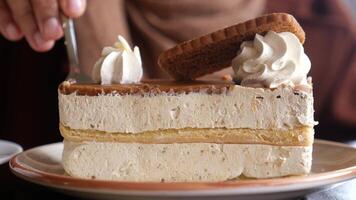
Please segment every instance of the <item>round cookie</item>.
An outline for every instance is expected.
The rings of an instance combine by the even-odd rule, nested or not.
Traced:
[[[241,43],[246,40],[252,40],[256,34],[264,34],[269,31],[282,32],[291,32],[295,34],[303,44],[305,40],[305,33],[297,21],[292,15],[285,13],[272,13],[225,28],[211,33],[179,44],[172,48],[165,51],[159,56],[158,61],[159,66],[164,70],[169,73],[170,76],[177,80],[192,80],[204,75],[215,72],[227,67],[231,66],[231,62],[240,48]]]

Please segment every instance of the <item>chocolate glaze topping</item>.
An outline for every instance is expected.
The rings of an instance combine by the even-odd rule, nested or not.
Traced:
[[[220,80],[212,81],[195,81],[179,82],[171,80],[162,80],[155,79],[143,81],[139,84],[115,84],[109,85],[91,84],[87,84],[71,83],[67,81],[63,82],[59,87],[60,93],[67,95],[76,92],[77,95],[95,96],[108,94],[129,95],[153,95],[165,93],[174,95],[175,94],[201,93],[214,94],[220,94],[225,93],[232,89],[234,85],[234,83],[230,81],[224,81]]]

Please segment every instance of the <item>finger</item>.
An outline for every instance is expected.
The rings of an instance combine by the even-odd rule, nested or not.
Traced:
[[[60,24],[59,17],[59,8],[57,2],[57,0],[31,0],[36,20],[43,39],[48,40],[56,40],[62,37],[63,33],[62,28]]]
[[[37,26],[32,8],[32,7],[29,0],[7,0],[7,3],[12,13],[13,18],[18,25],[25,36],[30,46],[35,50],[40,52],[49,50],[54,45],[54,41],[49,40],[49,42],[42,38],[42,37]]]
[[[9,40],[14,41],[21,39],[23,36],[23,35],[19,28],[13,20],[8,7],[5,1],[6,0],[0,0],[0,32],[3,36]]]
[[[35,40],[35,45],[37,46],[31,46],[33,49],[39,52],[44,52],[48,51],[54,47],[55,41],[53,40],[47,40],[43,39],[43,38],[39,31],[38,32],[37,31],[33,37],[34,42]]]
[[[63,13],[67,16],[72,18],[76,18],[80,16],[84,13],[86,6],[86,0],[59,0],[60,6],[61,9]]]

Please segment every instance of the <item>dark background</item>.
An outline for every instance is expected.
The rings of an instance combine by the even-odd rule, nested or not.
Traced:
[[[272,0],[267,3],[266,12],[287,12],[293,14],[301,24],[306,33],[306,40],[305,49],[312,62],[312,69],[310,74],[313,78],[315,101],[315,115],[319,125],[315,127],[316,133],[316,138],[320,138],[345,142],[347,141],[356,140],[356,70],[355,15],[350,5],[354,5],[354,1],[330,0],[307,0],[303,1],[289,0]],[[62,41],[57,42],[54,49],[46,53],[37,53],[31,50],[24,40],[14,43],[9,42],[0,36],[0,138],[13,141],[20,144],[25,149],[40,145],[61,141],[62,139],[58,130],[58,114],[57,87],[66,77],[68,71],[65,48]],[[27,183],[13,176],[10,172],[7,165],[0,165],[0,181],[1,195],[5,195],[6,199],[35,199],[41,196],[53,196],[53,192],[47,189]],[[54,199],[69,199],[69,197],[62,195],[57,195]]]

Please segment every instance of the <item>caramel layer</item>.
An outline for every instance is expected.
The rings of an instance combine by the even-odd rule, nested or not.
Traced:
[[[198,92],[202,92],[210,94],[220,94],[225,92],[229,90],[233,87],[234,83],[229,81],[198,81],[178,82],[170,80],[146,80],[139,84],[115,84],[109,85],[91,84],[87,84],[71,83],[67,81],[62,83],[59,87],[59,91],[63,94],[70,94],[75,92],[79,95],[95,96],[104,94],[135,95],[153,95],[162,93],[177,94],[181,94]]]
[[[309,146],[313,144],[314,132],[313,128],[307,127],[300,127],[289,130],[279,130],[257,129],[231,129],[219,128],[197,129],[190,128],[180,129],[173,129],[154,131],[149,131],[136,134],[118,133],[110,133],[93,130],[79,130],[73,129],[60,125],[60,130],[63,137],[70,141],[78,142],[87,141],[110,142],[135,143],[151,143],[156,144],[179,143],[214,143],[237,144],[263,144],[285,146]]]

